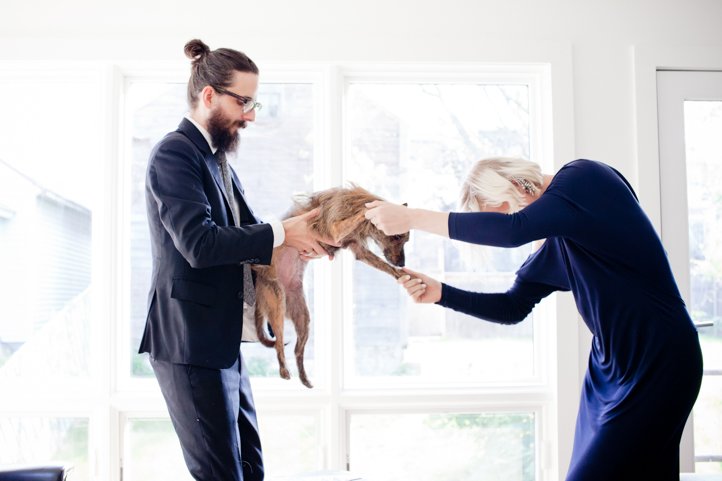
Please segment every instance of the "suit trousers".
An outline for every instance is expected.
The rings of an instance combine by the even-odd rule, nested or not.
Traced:
[[[187,467],[195,480],[202,481],[263,481],[264,475],[261,446],[254,404],[248,374],[240,352],[237,361],[228,369],[214,369],[185,364],[177,364],[158,360],[151,357],[150,361],[168,408],[171,420],[180,442]]]

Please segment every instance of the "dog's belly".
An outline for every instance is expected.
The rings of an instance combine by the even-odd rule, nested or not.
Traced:
[[[285,246],[280,246],[274,254],[276,258],[274,263],[279,281],[286,291],[302,289],[302,283],[305,267],[307,261],[302,260],[297,250],[293,248]]]

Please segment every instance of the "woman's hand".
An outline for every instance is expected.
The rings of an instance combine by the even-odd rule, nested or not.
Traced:
[[[405,233],[413,229],[418,229],[445,237],[449,237],[448,223],[449,213],[439,212],[422,209],[413,209],[405,206],[377,200],[366,204],[367,210],[364,216],[386,235],[396,235]]]
[[[396,281],[403,286],[416,303],[437,303],[441,298],[441,283],[430,277],[411,270],[407,268],[401,269],[408,274],[403,276]]]
[[[333,256],[327,253],[325,249],[320,245],[319,241],[323,242],[329,245],[335,245],[334,241],[329,239],[323,239],[314,234],[308,227],[308,222],[317,216],[319,212],[319,207],[304,214],[281,221],[285,231],[285,244],[298,250],[302,257],[306,260],[314,259],[325,256],[329,256],[329,259],[333,259]]]
[[[410,209],[403,205],[394,204],[389,202],[376,200],[366,204],[367,210],[365,214],[366,219],[373,223],[378,229],[388,236],[402,234],[408,232],[411,228],[411,220],[412,214]]]

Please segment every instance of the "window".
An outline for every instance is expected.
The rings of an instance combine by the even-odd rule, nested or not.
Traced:
[[[442,401],[428,403],[424,409],[399,408],[391,402],[376,409],[350,409],[348,416],[349,445],[348,460],[350,468],[378,480],[413,479],[491,479],[528,480],[539,479],[537,410],[544,404],[541,397],[517,413],[496,407],[476,405],[470,410],[447,411],[449,403],[483,399],[484,394],[468,397],[451,395],[452,389],[507,386],[506,404],[515,402],[510,387],[544,385],[544,345],[536,334],[540,324],[533,319],[515,326],[496,325],[436,306],[416,305],[395,285],[394,279],[347,258],[344,276],[344,299],[353,299],[344,308],[345,332],[344,387],[393,398],[405,389],[417,389],[416,402],[442,392]],[[470,167],[478,159],[491,156],[533,157],[532,132],[536,114],[531,97],[535,88],[525,81],[491,81],[482,75],[472,79],[439,75],[410,75],[399,72],[388,74],[351,73],[346,79],[344,105],[343,180],[356,183],[389,200],[442,211],[457,210],[458,191]],[[502,292],[512,284],[514,273],[529,253],[530,245],[511,250],[467,246],[415,231],[405,249],[407,266],[458,287],[487,292]],[[389,440],[379,446],[375,439]]]
[[[8,113],[0,126],[13,134],[0,139],[0,237],[2,241],[0,283],[11,296],[0,308],[0,391],[17,393],[0,403],[0,463],[62,459],[73,461],[78,479],[140,480],[188,479],[179,445],[145,355],[136,354],[145,321],[151,262],[144,194],[145,172],[150,150],[166,133],[175,129],[185,113],[187,69],[134,69],[118,66],[60,83],[66,72],[51,72],[37,80],[37,90],[63,91],[29,107],[6,88],[0,94]],[[377,480],[447,480],[446,464],[453,459],[455,479],[540,480],[548,467],[543,462],[555,389],[549,367],[556,354],[548,332],[554,324],[552,303],[543,302],[525,322],[515,326],[498,326],[434,306],[411,304],[393,279],[353,260],[351,253],[341,252],[335,261],[313,261],[303,282],[312,317],[312,335],[306,349],[306,366],[315,389],[302,387],[290,354],[291,381],[280,379],[274,351],[259,344],[243,344],[242,351],[251,373],[269,479],[310,471],[347,468]],[[389,200],[441,210],[455,210],[460,185],[473,161],[495,155],[528,157],[547,166],[541,120],[549,73],[543,66],[445,66],[387,68],[330,66],[287,69],[277,65],[262,72],[259,100],[263,105],[255,123],[243,131],[239,155],[230,159],[255,213],[264,220],[283,217],[295,195],[353,182]],[[406,246],[407,265],[459,287],[483,291],[504,291],[530,250],[529,245],[512,250],[474,248],[415,232]],[[39,391],[51,397],[26,403],[29,381],[43,383]],[[48,130],[43,124],[48,108],[68,116]],[[19,89],[27,79],[0,72],[1,81]],[[107,102],[77,102],[88,90]],[[418,471],[419,459],[433,460],[427,473]],[[291,350],[295,340],[292,325],[287,325]],[[70,381],[72,389],[48,389]],[[26,440],[5,450],[20,435]]]
[[[96,228],[94,213],[99,209],[98,157],[101,150],[102,124],[97,99],[102,98],[98,72],[52,69],[0,72],[0,98],[4,114],[0,119],[0,209],[0,291],[3,297],[0,307],[0,388],[2,403],[0,414],[0,464],[43,462],[53,459],[68,460],[74,464],[76,479],[89,480],[89,421],[91,410],[86,402],[79,402],[89,389],[97,371],[93,370],[95,330],[93,326],[93,267],[96,260],[93,233]]]
[[[717,133],[722,129],[722,101],[684,101],[685,142],[686,146],[690,247],[689,255],[691,286],[691,301],[690,310],[694,320],[702,324],[713,324],[699,330],[704,359],[704,377],[694,412],[696,467],[699,472],[722,472],[722,414],[718,408],[722,403],[722,322],[722,232],[719,221],[722,214],[720,203],[722,192],[717,182],[709,181],[722,173],[722,144]]]
[[[344,180],[352,181],[389,200],[442,211],[458,210],[457,203],[460,187],[475,160],[495,155],[530,157],[529,88],[525,85],[452,81],[420,83],[394,79],[394,83],[351,79],[346,86]],[[513,326],[499,326],[434,306],[419,306],[409,302],[405,293],[396,287],[393,279],[360,263],[348,264],[351,276],[347,277],[352,305],[351,349],[347,350],[348,383],[389,380],[396,384],[457,385],[478,385],[487,382],[529,381],[539,374],[534,355],[533,321]],[[514,272],[530,252],[529,246],[512,249],[486,249],[455,244],[436,236],[415,232],[405,249],[407,265],[457,287],[490,292],[502,292],[512,284]]]
[[[449,480],[469,481],[482,479],[491,481],[526,480],[536,479],[535,421],[533,413],[430,413],[422,414],[403,412],[397,413],[352,414],[350,425],[350,457],[352,466],[362,466],[361,471],[371,479],[387,480],[405,479],[422,481]],[[386,440],[379,444],[379,439]]]
[[[33,416],[22,415],[18,416],[0,417],[0,442],[3,449],[0,464],[15,464],[19,465],[36,464],[43,461],[53,460],[71,466],[76,479],[86,480],[90,479],[88,466],[89,440],[88,418]]]

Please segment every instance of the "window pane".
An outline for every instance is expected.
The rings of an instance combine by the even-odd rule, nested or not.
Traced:
[[[187,469],[183,457],[180,444],[169,419],[132,419],[126,423],[125,452],[123,464],[124,479],[130,481],[152,480],[163,481],[189,481],[193,479]]]
[[[722,174],[722,139],[719,134],[722,130],[722,101],[685,101],[684,107],[688,208],[689,221],[691,296],[690,308],[694,322],[714,322],[713,327],[702,327],[699,331],[704,359],[705,376],[694,414],[696,455],[701,456],[709,455],[722,456],[722,418],[719,414],[722,403],[722,393],[720,377],[722,373],[722,221],[722,188],[718,180]],[[722,462],[711,463],[701,462],[696,464],[699,471],[722,472]]]
[[[83,418],[59,418],[23,416],[21,417],[0,417],[0,465],[7,464],[27,465],[32,464],[55,463],[73,466],[71,479],[79,481],[85,481],[90,480],[88,462],[88,420]]]
[[[722,435],[722,403],[721,399],[722,387],[722,376],[705,375],[703,379],[701,390],[694,411],[694,424],[695,454],[698,459],[696,466],[696,472],[705,473],[722,473]]]
[[[0,102],[4,109],[0,120],[0,231],[0,291],[2,295],[0,306],[0,378],[32,379],[37,380],[88,376],[92,213],[96,174],[102,129],[97,101],[78,102],[80,98],[99,99],[99,85],[88,78],[70,75],[65,72],[56,76],[36,76],[23,80],[0,78]],[[17,92],[42,92],[42,102],[35,97]]]
[[[258,419],[266,470],[269,478],[316,471],[322,468],[322,447],[318,418],[310,414],[282,414],[266,412],[260,409]]]
[[[353,471],[376,481],[477,481],[530,481],[535,479],[535,422],[533,413],[492,413],[470,414],[443,413],[439,414],[353,414],[350,423],[350,466]]]
[[[264,108],[257,113],[256,121],[242,131],[242,140],[238,156],[228,156],[242,183],[249,204],[261,220],[280,219],[291,207],[293,194],[312,191],[313,187],[313,99],[313,86],[309,84],[261,84],[258,97]],[[132,375],[147,376],[152,373],[146,357],[136,354],[144,327],[151,270],[150,242],[145,208],[144,187],[146,166],[151,149],[168,132],[176,129],[187,109],[185,84],[141,81],[131,81],[128,86],[126,98],[130,126],[132,159],[130,199],[131,203],[130,290]],[[253,376],[279,378],[275,352],[258,344],[243,344],[244,359]],[[306,351],[306,368],[313,382],[314,366],[314,339],[313,330]],[[306,294],[313,320],[313,267],[309,266],[305,279]],[[290,341],[288,366],[297,381],[292,347],[295,337],[292,325],[287,324],[286,332]]]
[[[458,210],[457,201],[461,186],[471,165],[480,158],[495,155],[529,157],[529,93],[526,85],[430,84],[386,84],[352,83],[348,86],[347,115],[346,178],[389,200],[441,211]],[[514,326],[499,326],[452,311],[433,306],[413,304],[390,277],[358,263],[353,264],[353,349],[350,374],[358,378],[401,376],[410,381],[441,383],[476,383],[488,381],[527,379],[535,375],[533,325],[527,321]],[[528,245],[514,250],[463,246],[432,235],[414,231],[406,247],[406,265],[457,287],[478,291],[502,292],[513,282],[513,274],[530,252]]]
[[[166,419],[133,419],[127,422],[126,451],[124,466],[125,479],[132,481],[156,480],[161,481],[180,481],[192,479],[186,468],[179,442],[170,421]],[[320,469],[320,449],[318,423],[315,417],[310,415],[284,415],[259,413],[259,425],[266,472],[269,478]]]

